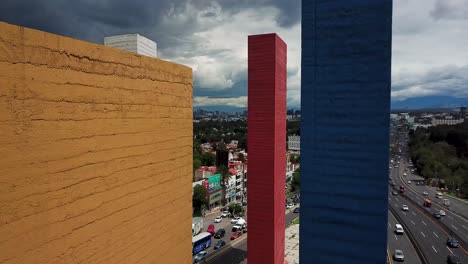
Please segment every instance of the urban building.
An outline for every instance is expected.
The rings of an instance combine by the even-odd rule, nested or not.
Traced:
[[[217,207],[221,206],[222,198],[221,178],[221,174],[215,174],[211,176],[204,180],[202,185],[207,189],[208,193],[208,197],[209,209],[213,209]]]
[[[291,151],[300,151],[300,136],[296,135],[290,135],[292,136],[288,136],[288,150]]]
[[[386,263],[387,247],[388,169],[390,128],[391,53],[392,31],[392,0],[362,0],[358,1],[340,0],[331,1],[311,0],[302,2],[302,18],[301,139],[301,188],[300,263],[356,264],[369,263]]]
[[[286,139],[286,87],[287,73],[286,69],[287,51],[285,42],[276,34],[264,34],[248,36],[248,136],[249,168],[250,172],[248,184],[249,193],[247,198],[248,202],[247,216],[249,224],[249,231],[247,243],[248,264],[284,264],[285,236],[285,203]],[[303,263],[315,263],[312,261]]]
[[[104,40],[104,45],[106,46],[115,48],[127,51],[154,58],[157,58],[157,43],[145,37],[138,34],[126,34],[124,35],[120,35],[105,37]]]
[[[464,107],[461,107],[460,110],[460,115],[459,119],[461,119],[465,121],[467,120],[467,116],[466,109],[468,108]]]
[[[211,167],[205,166],[203,166],[196,170],[195,169],[194,177],[194,181],[199,181],[205,179],[214,174],[217,172],[217,167],[215,166],[209,166]]]
[[[432,126],[445,125],[457,125],[462,123],[465,121],[462,119],[432,119],[432,123],[431,121]]]
[[[1,240],[0,259],[2,263],[152,263],[192,263],[192,250],[190,224],[192,220],[192,206],[191,199],[193,135],[192,126],[192,69],[178,64],[122,51],[91,43],[0,22],[0,75],[1,143],[0,176],[1,187],[0,234]],[[166,118],[169,114],[174,118],[169,123]]]

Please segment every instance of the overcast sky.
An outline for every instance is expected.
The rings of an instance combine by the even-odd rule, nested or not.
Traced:
[[[131,0],[77,0],[73,1],[59,0],[1,0],[0,5],[0,20],[15,24],[102,44],[104,36],[131,33],[139,33],[158,42],[158,54],[160,58],[188,65],[194,69],[194,106],[219,105],[246,106],[247,84],[247,35],[275,32],[288,44],[288,107],[298,107],[300,103],[300,68],[301,0],[295,0]],[[447,95],[468,98],[468,0],[394,0],[392,78],[392,99],[396,100],[429,95]]]

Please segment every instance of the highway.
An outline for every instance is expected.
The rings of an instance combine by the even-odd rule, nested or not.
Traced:
[[[401,185],[405,186],[406,191],[405,196],[417,203],[421,209],[425,210],[429,213],[432,214],[436,211],[444,210],[446,212],[447,216],[439,220],[440,222],[453,232],[458,235],[460,240],[462,240],[468,245],[468,221],[464,217],[457,214],[452,211],[452,204],[449,207],[441,205],[441,199],[435,197],[435,193],[429,193],[428,188],[424,186],[418,186],[413,184],[408,184],[403,175],[404,169],[407,168],[407,163],[403,161],[398,168],[394,168],[392,171],[392,177],[397,186]],[[433,203],[431,208],[423,207],[423,200],[426,198],[430,199]],[[426,191],[430,194],[428,196],[424,196],[422,192]]]
[[[389,250],[389,254],[392,256],[395,249],[399,249],[403,251],[405,258],[405,263],[418,264],[422,264],[422,263],[413,245],[409,239],[407,235],[396,235],[394,232],[395,228],[395,224],[399,222],[397,220],[389,210],[388,221],[388,232],[387,245]]]
[[[462,259],[462,263],[468,263],[468,255],[465,248],[447,248],[446,241],[449,235],[436,221],[441,221],[425,214],[423,210],[425,210],[422,206],[422,197],[418,198],[414,195],[411,199],[415,199],[418,203],[418,206],[412,203],[404,197],[399,194],[395,196],[391,194],[392,188],[390,185],[389,200],[389,206],[392,207],[404,224],[410,230],[404,230],[407,232],[411,232],[422,250],[429,264],[430,263],[446,263],[446,259],[449,254],[453,253],[457,255]],[[398,181],[399,177],[399,170],[392,170],[392,177],[398,186],[401,180]],[[409,210],[405,212],[401,209],[404,204],[408,206]]]

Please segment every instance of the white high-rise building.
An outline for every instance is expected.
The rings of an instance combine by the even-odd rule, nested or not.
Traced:
[[[124,34],[126,35],[121,35],[106,37],[104,39],[104,45],[107,46],[136,53],[142,55],[148,56],[150,57],[157,58],[157,43],[145,37],[138,34]]]

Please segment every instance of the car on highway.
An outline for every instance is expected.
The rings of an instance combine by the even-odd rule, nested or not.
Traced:
[[[210,224],[207,229],[207,233],[208,231],[213,237],[215,234],[215,226],[214,224]]]
[[[397,195],[399,194],[395,191],[392,191],[392,195],[396,196]]]
[[[406,171],[404,174],[403,172],[403,176],[407,176],[407,175]]]
[[[244,233],[240,232],[236,232],[232,234],[230,239],[233,240],[238,238]]]
[[[393,256],[393,259],[396,261],[404,261],[404,255],[403,251],[399,249],[395,249]]]
[[[404,232],[403,228],[401,224],[395,224],[395,233],[398,234],[404,234]]]
[[[425,196],[428,196],[428,192],[424,191],[422,194]]]
[[[410,181],[409,179],[408,184],[411,184],[411,180]]]
[[[439,213],[441,216],[446,216],[446,214],[444,210],[440,210]]]
[[[214,223],[221,223],[222,221],[222,217],[221,216],[218,216],[214,219]]]
[[[241,219],[241,217],[237,216],[231,219],[231,224],[236,224],[239,219]]]
[[[214,250],[216,250],[226,245],[226,242],[222,240],[219,240],[214,247]]]
[[[442,217],[440,213],[441,212],[436,212],[432,215],[437,219],[441,219]]]
[[[436,194],[436,198],[440,198],[438,199],[443,198],[443,194],[441,192],[437,192]]]
[[[459,248],[460,246],[459,242],[454,238],[453,237],[449,237],[447,240],[447,246],[451,247],[452,248]]]
[[[226,233],[225,229],[221,228],[222,229],[217,229],[219,230],[215,233],[214,238],[219,239],[225,236],[225,232]]]
[[[450,254],[447,258],[447,263],[450,264],[460,264],[462,263],[460,258],[456,255],[454,254]]]
[[[404,211],[408,211],[409,209],[407,205],[402,205],[402,210]]]
[[[204,261],[206,256],[208,255],[208,252],[206,251],[203,251],[199,252],[199,253],[195,255],[194,259],[194,263],[198,263]]]
[[[299,213],[299,207],[296,207],[293,211],[293,213]]]

